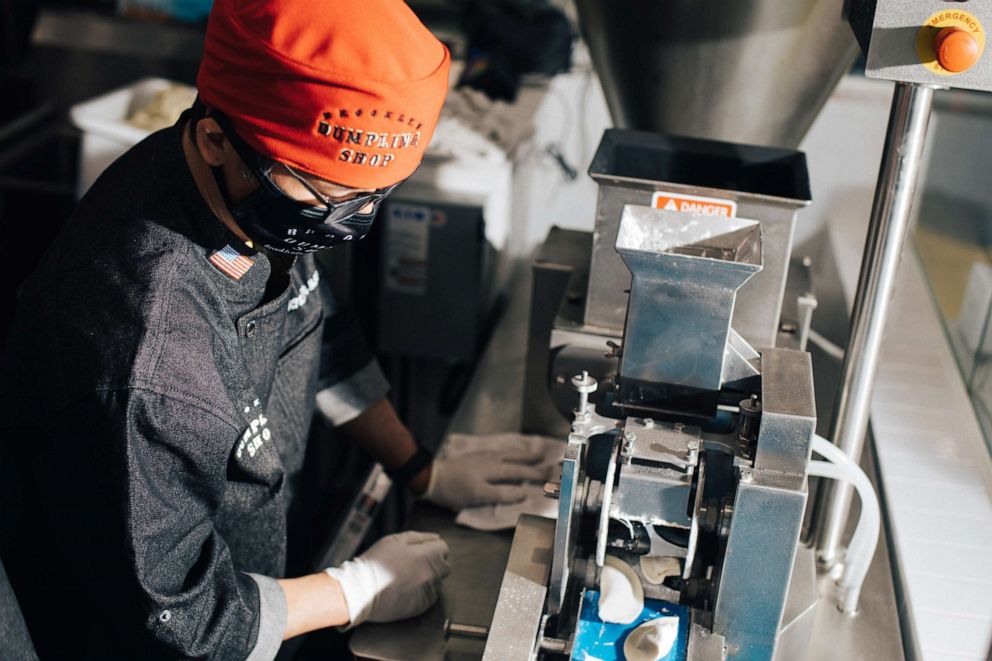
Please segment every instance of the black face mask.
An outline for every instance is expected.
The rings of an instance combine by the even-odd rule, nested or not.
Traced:
[[[287,171],[299,181],[322,204],[314,205],[299,201],[286,194],[271,178],[271,171],[275,163],[251,149],[233,130],[226,118],[214,116],[245,164],[260,183],[260,187],[240,203],[233,204],[219,167],[211,168],[227,205],[236,222],[252,240],[270,251],[293,255],[311,253],[343,243],[364,238],[369,232],[381,201],[400,184],[339,202],[329,200],[313,189],[303,178],[287,166]],[[361,214],[357,212],[371,204],[372,211]]]

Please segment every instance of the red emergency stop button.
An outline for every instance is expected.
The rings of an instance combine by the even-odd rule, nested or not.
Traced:
[[[945,69],[950,72],[957,73],[965,71],[973,66],[979,59],[981,52],[981,48],[977,39],[968,31],[962,28],[952,26],[940,29],[934,40],[934,48],[938,62]]]

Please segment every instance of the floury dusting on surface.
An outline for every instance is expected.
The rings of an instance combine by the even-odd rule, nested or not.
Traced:
[[[659,253],[672,252],[676,249],[708,242],[718,238],[759,224],[757,221],[740,218],[718,217],[671,211],[642,206],[628,205],[624,207],[615,248],[622,250]]]

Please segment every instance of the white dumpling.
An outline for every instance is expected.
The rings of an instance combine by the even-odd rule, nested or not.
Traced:
[[[679,618],[675,616],[664,616],[643,623],[628,635],[624,643],[623,652],[627,661],[658,661],[668,655],[677,640],[679,628]]]
[[[676,576],[681,574],[681,567],[678,558],[673,557],[651,556],[641,556],[640,561],[641,572],[647,582],[656,585],[661,584],[667,576]]]
[[[644,594],[640,580],[632,567],[622,560],[613,556],[606,556],[600,579],[599,616],[605,622],[621,624],[629,624],[638,618],[644,608]]]

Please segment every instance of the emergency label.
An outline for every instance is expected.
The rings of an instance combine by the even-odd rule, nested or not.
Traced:
[[[694,213],[704,215],[730,217],[736,217],[736,201],[696,196],[686,194],[657,191],[652,195],[652,207],[672,211]]]
[[[985,44],[985,34],[984,29],[979,19],[969,12],[958,9],[944,9],[931,15],[917,33],[916,46],[917,53],[923,66],[934,73],[941,75],[953,75],[958,72],[953,72],[946,69],[938,62],[935,46],[936,33],[943,28],[950,27],[956,27],[967,31],[978,41],[979,55],[984,52]]]
[[[414,295],[425,295],[427,287],[427,272],[430,225],[432,216],[430,208],[425,206],[401,204],[388,204],[387,208],[384,267],[385,271],[385,287],[390,291]]]

